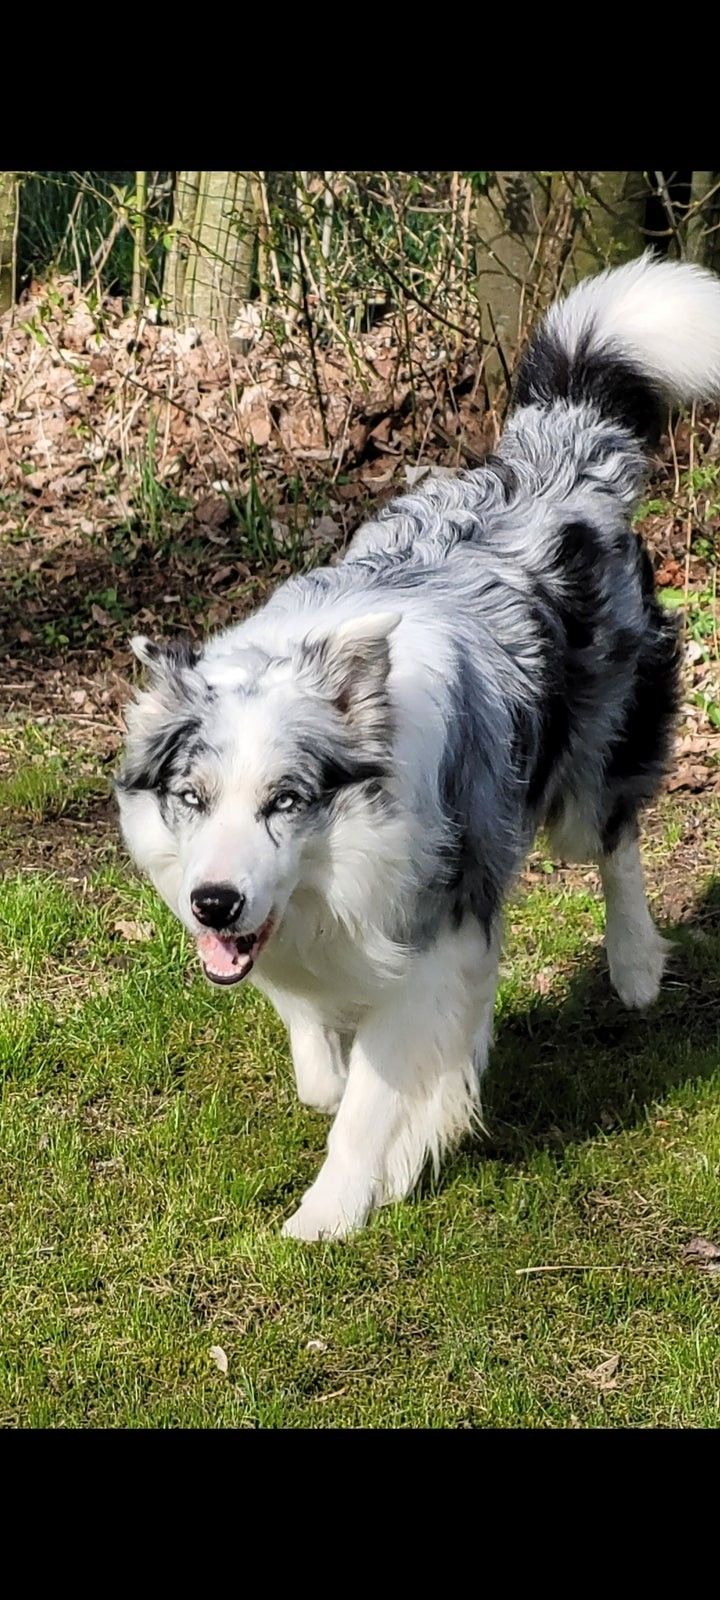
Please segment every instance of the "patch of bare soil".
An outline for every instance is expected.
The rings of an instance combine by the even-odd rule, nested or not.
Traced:
[[[0,815],[0,874],[24,872],[50,872],[69,882],[80,882],[93,874],[105,862],[113,858],[118,848],[117,824],[114,805],[109,801],[95,808],[90,817],[85,816],[81,819],[68,815],[53,820],[45,819],[29,826],[27,820],[7,820]]]
[[[643,817],[641,829],[641,843],[646,881],[654,906],[662,919],[676,926],[720,921],[720,897],[716,913],[714,896],[704,900],[702,914],[698,913],[698,891],[715,877],[720,881],[720,801],[717,797],[677,792],[665,794]],[[594,867],[551,863],[541,845],[530,854],[522,881],[527,888],[545,884],[554,888],[585,889],[601,895],[600,876]]]

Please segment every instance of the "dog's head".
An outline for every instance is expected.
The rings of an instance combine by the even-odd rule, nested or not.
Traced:
[[[388,637],[399,621],[397,614],[368,614],[325,630],[317,627],[283,658],[251,646],[205,656],[184,644],[154,645],[142,637],[132,641],[134,652],[148,670],[149,684],[128,707],[124,758],[116,785],[124,837],[133,857],[195,939],[206,974],[215,983],[232,984],[246,976],[283,918],[295,889],[318,876],[318,862],[332,852],[333,834],[358,804],[367,804],[387,777],[392,733],[387,683],[390,661]]]

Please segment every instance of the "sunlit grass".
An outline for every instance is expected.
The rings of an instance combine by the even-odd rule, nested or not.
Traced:
[[[720,1423],[717,1339],[719,1280],[683,1265],[682,1247],[692,1234],[720,1234],[719,928],[710,880],[698,874],[701,932],[681,930],[674,972],[653,1015],[629,1017],[610,994],[601,950],[602,910],[590,884],[541,879],[513,907],[485,1106],[490,1139],[460,1153],[418,1199],[382,1212],[362,1235],[345,1244],[304,1247],[279,1238],[279,1226],[319,1167],[328,1124],[297,1104],[283,1029],[269,1006],[249,987],[231,995],[208,990],[176,923],[119,858],[79,885],[41,871],[6,878],[0,908],[0,1247],[0,1426],[711,1426]],[[678,825],[671,817],[652,845],[653,861],[671,863]],[[137,922],[147,937],[130,942],[116,924]],[[209,1354],[216,1345],[228,1356],[225,1375]]]

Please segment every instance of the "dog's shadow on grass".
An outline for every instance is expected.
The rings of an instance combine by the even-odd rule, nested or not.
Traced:
[[[707,1076],[720,1064],[720,879],[715,879],[681,924],[662,930],[674,943],[660,998],[646,1013],[627,1012],[612,992],[603,950],[573,978],[562,1001],[540,996],[522,1011],[507,1011],[497,1017],[495,1043],[483,1085],[483,1114],[488,1136],[473,1143],[469,1158],[521,1161],[538,1148],[553,1150],[641,1120],[647,1108],[678,1084]]]

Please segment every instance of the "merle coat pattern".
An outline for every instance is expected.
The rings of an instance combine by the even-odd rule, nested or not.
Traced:
[[[341,563],[284,583],[260,612],[196,650],[135,642],[151,683],[129,709],[126,753],[117,788],[124,834],[137,861],[193,935],[210,981],[233,984],[251,973],[288,1024],[299,1095],[334,1116],[325,1165],[284,1231],[306,1239],[344,1234],[363,1224],[372,1208],[408,1194],[429,1157],[434,1161],[474,1123],[490,1038],[503,902],[539,825],[546,824],[561,857],[598,861],[607,905],[606,941],[611,980],[626,1005],[650,1005],[661,981],[666,950],[647,909],[637,841],[638,819],[665,772],[679,688],[676,624],[655,598],[652,565],[630,523],[645,474],[647,448],[659,437],[668,399],[711,395],[720,389],[720,284],[706,272],[646,258],[582,284],[546,315],[519,365],[514,408],[496,455],[475,471],[428,479],[360,529]]]

